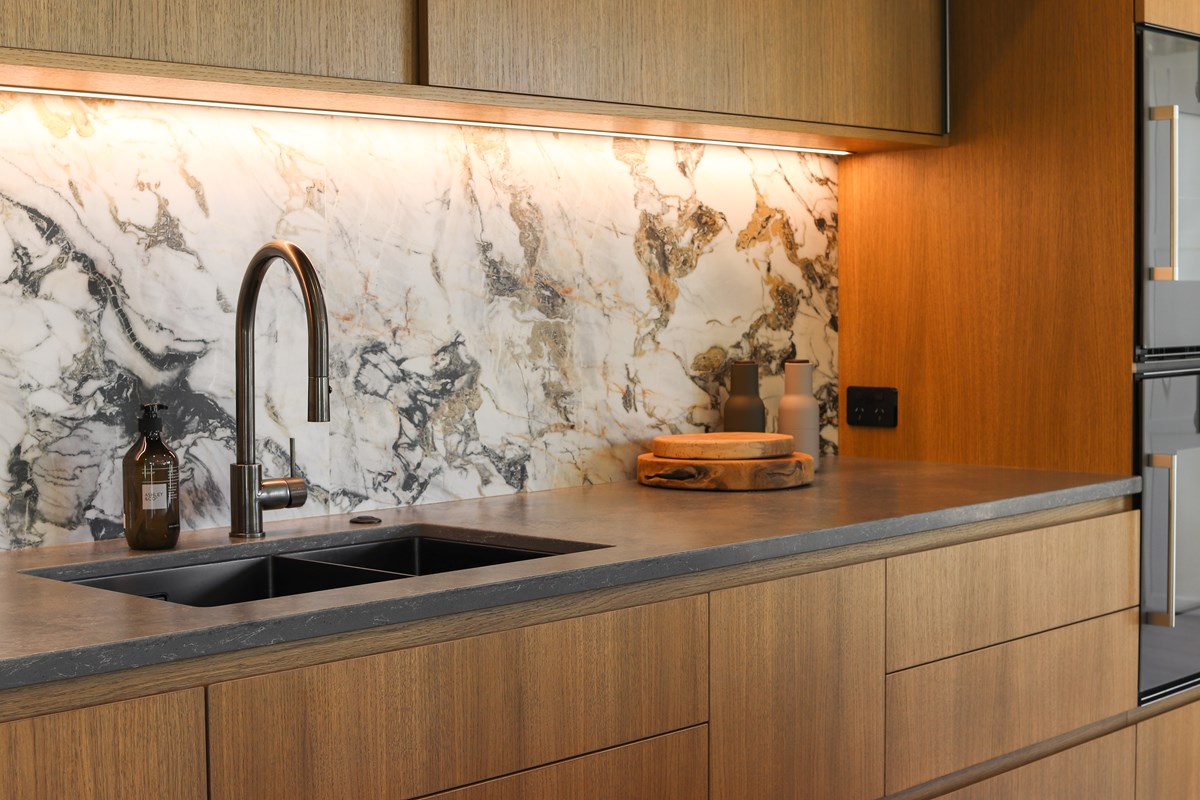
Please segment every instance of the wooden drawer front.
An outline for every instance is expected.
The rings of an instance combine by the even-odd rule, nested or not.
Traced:
[[[148,798],[200,800],[207,797],[204,744],[204,690],[193,689],[0,724],[0,798],[60,798],[106,800],[144,800]]]
[[[895,671],[1121,610],[1138,605],[1139,521],[1138,511],[1112,515],[887,559],[887,671]]]
[[[1055,800],[1059,798],[1079,798],[1089,800],[1134,800],[1135,736],[1133,728],[1127,728],[943,796],[939,800]]]
[[[1137,724],[1137,800],[1194,800],[1200,796],[1200,701],[1171,711]]]
[[[468,787],[432,796],[428,800],[616,800],[704,800],[708,797],[707,726],[701,726],[627,745]]]
[[[289,798],[407,798],[456,787],[704,722],[707,718],[707,597],[699,596],[213,685],[209,687],[210,772],[213,800]]]
[[[712,684],[711,735],[712,795],[715,800],[802,797],[854,800],[879,797],[883,788],[883,575],[883,563],[879,561],[720,591],[712,593]]]
[[[1135,608],[886,676],[886,760],[887,792],[895,792],[1128,710],[1136,706],[1138,614]]]

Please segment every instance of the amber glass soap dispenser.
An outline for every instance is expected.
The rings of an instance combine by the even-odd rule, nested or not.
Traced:
[[[124,511],[125,538],[130,548],[142,550],[168,549],[176,545],[180,531],[178,485],[178,460],[174,452],[163,443],[161,437],[162,421],[157,412],[168,407],[158,402],[143,405],[138,424],[140,436],[123,459]]]

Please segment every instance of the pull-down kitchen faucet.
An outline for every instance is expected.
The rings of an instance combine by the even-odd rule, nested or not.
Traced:
[[[307,499],[308,489],[305,479],[295,475],[294,439],[291,445],[291,475],[284,478],[262,478],[262,464],[257,462],[254,428],[255,402],[254,377],[254,318],[259,291],[268,268],[275,258],[281,259],[291,267],[301,286],[308,328],[308,421],[329,422],[329,400],[327,316],[323,293],[315,271],[309,259],[300,248],[289,242],[276,239],[263,246],[254,256],[247,267],[240,290],[236,314],[236,463],[231,465],[231,537],[258,538],[264,536],[262,510],[302,506]]]

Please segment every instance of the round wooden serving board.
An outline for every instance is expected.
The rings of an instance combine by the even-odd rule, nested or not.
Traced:
[[[718,432],[714,433],[668,435],[654,438],[651,449],[654,455],[662,458],[685,459],[758,459],[790,456],[796,447],[792,435],[782,434],[743,432]]]
[[[794,452],[786,457],[746,459],[685,459],[663,458],[651,453],[641,454],[637,460],[637,480],[646,486],[700,490],[742,491],[790,488],[811,483],[814,477],[813,460],[809,454]]]

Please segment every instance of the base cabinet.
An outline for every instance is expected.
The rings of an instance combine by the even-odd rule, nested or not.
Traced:
[[[404,800],[471,784],[704,723],[708,718],[708,602],[702,595],[215,684],[208,688],[212,800],[266,800],[366,798]]]
[[[175,800],[206,800],[204,690],[191,689],[0,724],[0,798],[29,799],[69,798],[73,800],[145,800],[149,798],[171,798]]]
[[[879,561],[719,591],[711,594],[711,787],[714,800],[749,798],[835,798],[845,800],[876,798],[883,794],[884,670],[884,564]]]
[[[943,796],[939,800],[1054,800],[1058,798],[1086,798],[1090,800],[1134,800],[1135,736],[1132,727],[1072,748]]]
[[[708,738],[707,725],[693,728],[464,788],[431,796],[428,800],[614,800],[705,800],[708,796],[707,754]]]
[[[1200,702],[1196,702],[1137,724],[1137,800],[1192,800],[1200,796]]]

